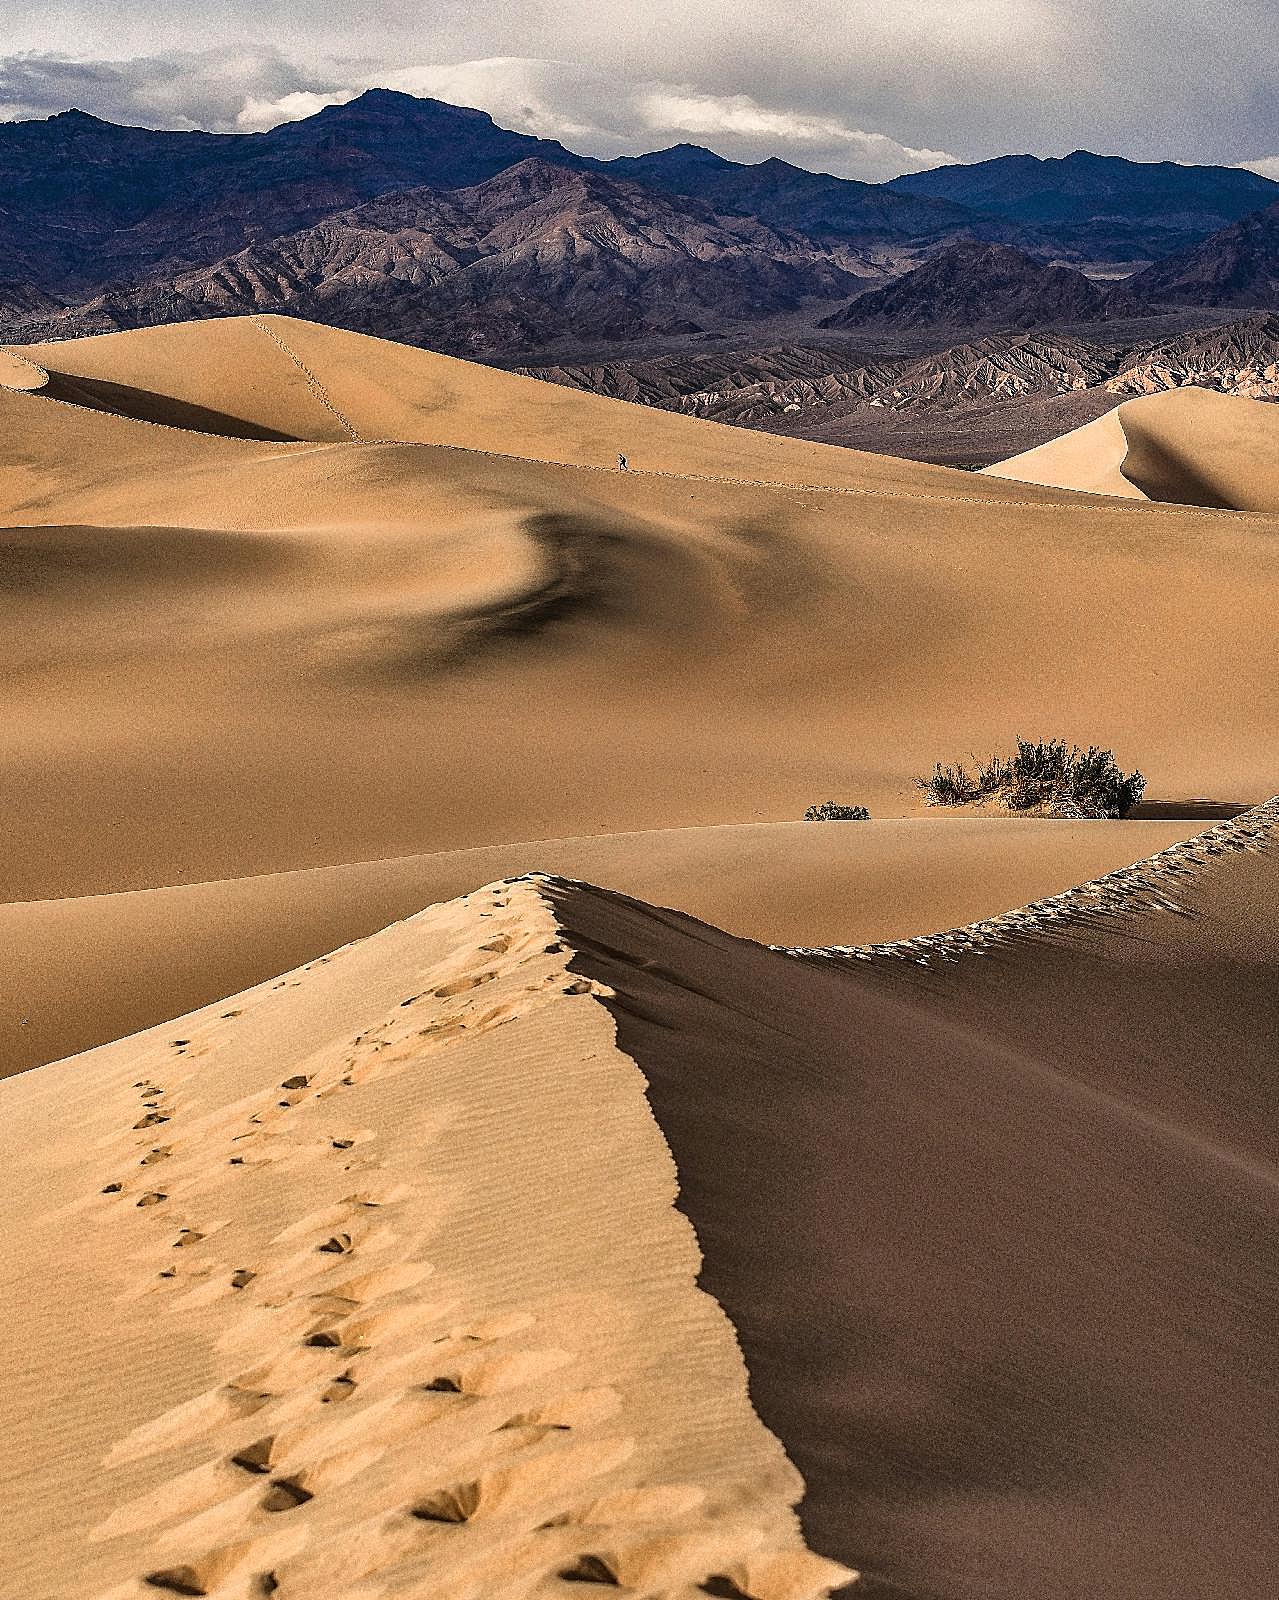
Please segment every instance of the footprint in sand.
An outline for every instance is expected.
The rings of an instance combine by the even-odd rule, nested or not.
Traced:
[[[441,986],[432,991],[436,998],[450,998],[473,989],[485,983],[495,980],[498,976],[498,972],[490,970],[479,974],[463,976]]]

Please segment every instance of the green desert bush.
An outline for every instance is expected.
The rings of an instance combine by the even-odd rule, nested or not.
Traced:
[[[1015,754],[1010,757],[995,756],[978,764],[972,775],[961,765],[936,764],[932,773],[915,781],[930,806],[959,806],[992,799],[1013,812],[1036,812],[1060,817],[1097,818],[1122,818],[1140,801],[1146,782],[1140,771],[1124,774],[1111,751],[1089,746],[1086,750],[1060,739],[1031,742],[1017,737]]]
[[[804,821],[869,820],[869,811],[864,806],[843,804],[833,801],[828,801],[808,807],[804,815]]]

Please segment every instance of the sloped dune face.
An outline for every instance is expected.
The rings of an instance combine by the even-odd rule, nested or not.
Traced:
[[[1273,615],[1279,558],[1261,406],[1170,396],[1135,402],[1024,484],[749,435],[274,317],[11,352],[0,390],[1,793],[7,845],[0,897],[0,1065],[0,1120],[10,1137],[0,1187],[11,1247],[0,1294],[11,1364],[0,1450],[0,1590],[78,1600],[201,1594],[242,1600],[576,1600],[593,1590],[663,1600],[821,1600],[852,1584],[870,1600],[1231,1600],[1275,1593],[1275,1059],[1279,801],[1244,807],[1276,789]],[[1151,780],[1153,820],[923,819],[915,774],[1025,734],[1106,745]],[[871,806],[876,820],[818,826],[793,820],[826,796]],[[1192,815],[1232,818],[1184,843]]]
[[[573,834],[799,817],[814,800],[853,784],[877,816],[916,812],[915,776],[941,757],[1050,733],[1113,747],[1165,794],[1255,799],[1273,780],[1273,755],[1253,733],[1279,713],[1268,638],[1277,556],[1270,517],[1095,499],[713,426],[282,318],[250,318],[30,348],[58,393],[0,391],[6,674],[0,797],[12,830],[4,900],[87,894]]]
[[[1178,504],[1264,512],[1279,509],[1279,408],[1189,387],[1127,401],[1105,416],[1061,438],[983,470],[986,475],[1041,485]]]
[[[0,386],[22,392],[33,392],[43,389],[48,383],[49,374],[34,362],[10,350],[0,350]]]
[[[1120,407],[1058,438],[981,470],[984,475],[1027,483],[1132,499],[1150,499],[1124,472],[1129,447]]]
[[[1123,472],[1152,499],[1249,511],[1273,511],[1279,507],[1279,408],[1195,388],[1146,397],[1118,408],[1128,445]]]
[[[544,891],[527,881],[478,892],[163,1029],[4,1085],[4,1113],[14,1133],[59,1125],[62,1137],[29,1141],[29,1167],[8,1169],[10,1215],[22,1214],[22,1267],[3,1289],[21,1371],[0,1460],[6,1490],[5,1591],[110,1597],[164,1594],[483,1597],[572,1595],[598,1585],[681,1596],[720,1591],[771,1600],[816,1600],[852,1574],[806,1550],[792,1509],[803,1488],[796,1470],[749,1405],[742,1359],[724,1312],[695,1282],[700,1257],[688,1221],[675,1210],[676,1176],[635,1064],[616,1050],[598,984],[577,975]]]
[[[0,1077],[28,1069],[137,1031],[370,934],[417,909],[467,892],[476,880],[552,870],[687,912],[740,936],[792,943],[865,942],[930,932],[1064,889],[1182,838],[1195,825],[1185,819],[1129,821],[1118,827],[1027,818],[869,821],[853,829],[797,823],[753,824],[524,842],[171,887],[0,906]]]
[[[1188,1584],[1207,1600],[1266,1593],[1277,1564],[1266,1467],[1278,1442],[1269,1391],[1279,1207],[1273,1171],[1275,801],[1132,869],[953,934],[857,950],[773,950],[564,878],[499,882],[166,1026],[0,1085],[16,1155],[4,1173],[16,1249],[2,1289],[20,1368],[0,1453],[6,1496],[6,1577],[22,1590],[141,1600],[154,1592],[339,1597],[573,1597],[593,1586],[661,1596],[817,1600],[864,1574],[855,1594],[1021,1600],[1028,1594],[1158,1600]]]

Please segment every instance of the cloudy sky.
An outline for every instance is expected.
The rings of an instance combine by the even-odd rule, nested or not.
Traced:
[[[1023,151],[1052,156],[1082,147],[1136,158],[1247,164],[1279,177],[1279,38],[1275,0],[998,0],[631,0],[386,0],[364,9],[308,0],[0,0],[0,118],[40,116],[74,105],[108,118],[159,127],[256,131],[380,84],[483,108],[506,126],[555,138],[581,152],[608,156],[691,140],[743,161],[776,154],[803,166],[874,180],[939,163]]]

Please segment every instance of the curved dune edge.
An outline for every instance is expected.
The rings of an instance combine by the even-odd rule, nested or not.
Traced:
[[[35,362],[9,349],[0,349],[0,386],[8,389],[25,392],[34,392],[42,389],[49,383],[49,373]]]
[[[699,1249],[674,1203],[676,1175],[634,1063],[617,1051],[598,987],[575,977],[541,884],[525,880],[465,896],[178,1023],[5,1083],[0,1104],[11,1131],[53,1121],[70,1130],[51,1153],[34,1139],[7,1179],[42,1196],[10,1211],[22,1240],[3,1293],[9,1327],[47,1323],[40,1386],[19,1386],[0,1460],[9,1511],[2,1541],[8,1579],[50,1591],[123,1600],[163,1593],[219,1592],[361,1600],[392,1593],[455,1600],[579,1593],[583,1581],[691,1597],[710,1579],[756,1600],[810,1600],[852,1575],[805,1550],[793,1512],[802,1482],[747,1400],[745,1371],[729,1322],[696,1283]],[[92,1467],[67,1479],[68,1458]]]
[[[1043,445],[983,469],[984,475],[1028,484],[1190,507],[1247,512],[1274,510],[1279,506],[1279,474],[1274,465],[1279,443],[1279,408],[1191,386],[1127,400],[1100,418]]]
[[[1271,792],[1273,753],[1254,731],[1279,715],[1269,642],[1279,559],[1270,515],[1103,500],[751,433],[567,390],[327,328],[230,320],[27,352],[130,406],[198,422],[214,413],[257,437],[216,437],[0,389],[6,457],[3,584],[13,603],[3,713],[11,744],[0,787],[9,833],[4,901],[45,899],[591,831],[614,833],[745,817],[779,820],[841,793],[885,817],[918,810],[914,778],[939,757],[993,749],[1018,733],[1111,747],[1164,794]],[[366,442],[354,442],[320,403],[307,372]]]
[[[486,882],[541,869],[684,911],[740,936],[776,943],[855,943],[927,933],[1053,892],[1184,836],[1191,822],[1074,823],[1023,818],[875,820],[852,827],[798,823],[749,824],[539,841],[100,896],[0,905],[0,1077],[69,1056],[203,1006]]]
[[[350,1600],[576,1596],[586,1581],[695,1600],[701,1584],[763,1600],[815,1600],[846,1580],[862,1553],[894,1584],[894,1541],[935,1558],[936,1529],[913,1547],[900,1518],[916,1514],[890,1475],[886,1490],[854,1458],[880,1459],[884,1418],[858,1417],[859,1370],[903,1339],[881,1271],[892,1253],[858,1255],[902,1209],[935,1204],[952,1228],[959,1192],[911,1176],[908,1127],[949,1112],[942,1086],[976,1072],[962,1116],[927,1134],[929,1153],[975,1130],[981,1163],[991,1163],[983,1121],[1028,1096],[1030,1125],[1047,1130],[1035,1161],[1052,1161],[1055,1117],[1076,1115],[1033,1054],[1059,1009],[1077,1036],[1081,1015],[1058,990],[1077,966],[1105,1037],[1125,1039],[1124,1062],[1141,1057],[1140,1028],[1107,1032],[1105,982],[1149,1031],[1151,973],[1179,989],[1213,984],[1217,1007],[1173,1018],[1141,1134],[1178,1124],[1151,1154],[1162,1174],[1155,1199],[1183,1181],[1211,1221],[1222,1134],[1202,1154],[1187,1084],[1208,1097],[1235,1093],[1217,1034],[1249,1060],[1248,1028],[1265,1030],[1274,971],[1245,968],[1257,995],[1223,988],[1217,963],[1274,907],[1267,877],[1240,898],[1240,863],[1271,869],[1279,799],[1087,886],[991,921],[1001,960],[975,969],[1014,987],[1006,1003],[978,994],[980,1029],[965,1020],[971,962],[942,961],[902,983],[907,949],[939,953],[935,939],[880,950],[881,962],[797,959],[625,897],[541,874],[498,884],[422,913],[227,1001],[0,1086],[12,1267],[0,1298],[19,1355],[0,1467],[9,1512],[1,1545],[8,1574],[103,1600],[142,1600],[155,1592],[267,1592]],[[935,1326],[946,1349],[970,1324],[946,1305],[956,1286],[914,1280],[975,1249],[984,1294],[1026,1293],[1005,1245],[949,1239],[914,1265],[903,1257],[890,1282],[908,1290],[911,1338]],[[1090,1137],[1140,1177],[1133,1094],[1082,1083]],[[1144,1271],[1100,1286],[1107,1296],[1160,1281],[1151,1240],[1136,1233]],[[1047,1204],[1053,1226],[1076,1225],[1051,1185],[1013,1207],[1012,1224]],[[998,1127],[1010,1183],[1029,1159],[1022,1125]],[[941,1397],[911,1396],[908,1360],[896,1380],[913,1429]],[[1254,1160],[1244,1148],[1223,1169],[1254,1204]],[[878,1102],[926,1076],[900,1128]],[[878,1332],[840,1353],[870,1297]],[[1097,1540],[1097,1530],[1068,1503],[1069,1540]],[[1249,1448],[1235,1449],[1232,1417],[1219,1418],[1225,1448],[1251,1474]],[[903,1593],[937,1592],[938,1572],[907,1573]],[[1196,1381],[1215,1397],[1212,1361],[1195,1346]],[[1010,1207],[985,1205],[970,1221],[995,1228]],[[1081,1150],[1067,1125],[1061,1155],[1075,1174]],[[871,1168],[878,1162],[894,1196],[874,1197]],[[1077,1291],[1086,1320],[1098,1314],[1087,1283]],[[805,1184],[794,1183],[794,1152],[805,1150]]]
[[[786,953],[817,957],[852,957],[869,961],[881,956],[909,959],[921,965],[956,961],[965,955],[980,954],[993,947],[1114,918],[1133,912],[1186,912],[1179,890],[1219,856],[1267,848],[1279,823],[1279,795],[1190,838],[1178,841],[1144,860],[1014,910],[940,933],[863,946],[789,947]]]
[[[1279,1448],[1279,1425],[1267,1400],[1277,1294],[1268,1266],[1279,1246],[1273,1082],[1279,875],[1276,800],[1134,867],[992,923],[983,942],[968,930],[875,953],[767,951],[672,914],[568,884],[546,886],[582,977],[605,988],[621,1048],[643,1066],[650,1102],[681,1173],[681,1201],[704,1251],[703,1284],[732,1318],[749,1365],[753,1403],[804,1476],[803,1527],[814,1547],[862,1569],[869,1595],[997,1600],[1052,1593],[1102,1600],[1161,1600],[1186,1579],[1186,1519],[1197,1519],[1193,1582],[1205,1600],[1264,1590],[1279,1563],[1279,1538],[1239,1539],[1236,1529],[1272,1527],[1265,1464]],[[955,959],[976,945],[988,960]]]
[[[1120,413],[1125,408],[1121,405],[1097,419],[1048,442],[981,469],[981,475],[1024,483],[1144,501],[1149,497],[1124,475],[1123,469],[1129,448]]]

